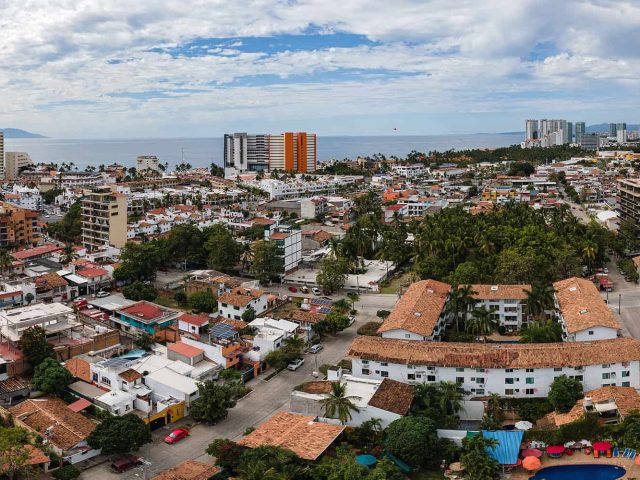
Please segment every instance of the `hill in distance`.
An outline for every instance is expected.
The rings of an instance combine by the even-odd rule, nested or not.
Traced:
[[[8,139],[25,138],[48,138],[45,136],[40,134],[34,133],[19,129],[11,128],[0,128],[0,131],[4,132],[4,137]]]

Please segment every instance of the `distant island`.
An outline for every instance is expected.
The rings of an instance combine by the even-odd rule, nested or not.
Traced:
[[[12,128],[0,128],[0,131],[4,133],[4,137],[8,139],[15,138],[49,138],[41,134],[33,133],[24,130]]]

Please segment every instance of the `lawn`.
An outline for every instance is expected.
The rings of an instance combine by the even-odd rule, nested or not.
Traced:
[[[381,288],[381,292],[379,293],[386,294],[397,294],[399,289],[402,285],[406,285],[411,283],[411,278],[412,272],[406,272],[397,278],[393,278],[389,284]]]

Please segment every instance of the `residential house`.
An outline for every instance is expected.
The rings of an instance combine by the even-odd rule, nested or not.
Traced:
[[[37,301],[49,301],[60,302],[69,299],[68,282],[62,277],[56,273],[50,272],[35,278],[35,288],[36,292],[35,299]]]
[[[171,468],[167,469],[155,476],[150,480],[209,480],[222,471],[220,467],[193,460],[186,460]]]
[[[120,325],[123,330],[128,332],[145,333],[152,335],[168,326],[173,325],[181,313],[175,310],[160,306],[151,302],[144,301],[140,301],[131,305],[116,310],[116,315],[112,320],[118,325]]]
[[[98,267],[92,267],[79,270],[75,274],[87,281],[86,287],[87,289],[87,293],[92,293],[94,294],[104,287],[109,287],[112,279],[108,270]]]
[[[241,320],[243,315],[250,307],[254,309],[256,316],[261,314],[268,309],[268,295],[262,290],[239,287],[234,289],[230,292],[226,292],[219,296],[218,301],[218,314],[229,319]]]
[[[177,319],[179,332],[183,332],[201,334],[206,333],[207,328],[209,324],[210,318],[206,315],[198,315],[186,313],[182,313]]]

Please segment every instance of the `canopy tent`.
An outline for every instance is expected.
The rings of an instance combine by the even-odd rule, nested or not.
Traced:
[[[483,431],[482,434],[485,439],[495,439],[499,445],[493,448],[487,448],[488,455],[502,465],[512,465],[517,463],[524,432],[516,430],[508,431],[501,430],[499,431]]]
[[[562,445],[554,445],[546,448],[546,452],[549,454],[554,455],[558,455],[564,453],[565,449],[566,448]]]

